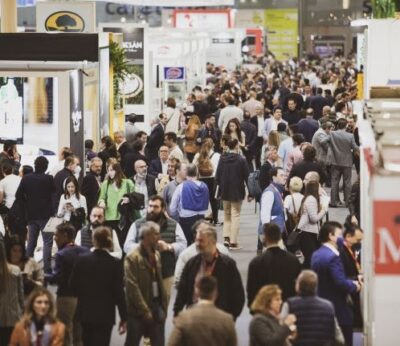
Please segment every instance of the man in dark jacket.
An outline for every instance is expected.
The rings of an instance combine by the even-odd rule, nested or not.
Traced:
[[[322,117],[322,111],[323,107],[328,105],[328,100],[322,96],[323,90],[322,88],[317,88],[316,93],[316,95],[309,98],[309,107],[313,109],[314,113],[314,117],[317,121],[318,120]]]
[[[318,121],[314,119],[314,114],[313,110],[310,108],[306,110],[306,118],[300,120],[297,125],[298,127],[298,132],[302,134],[303,134],[304,137],[306,142],[311,143],[314,135],[315,133],[319,128],[319,123]]]
[[[244,155],[246,158],[249,168],[250,173],[254,170],[253,167],[252,161],[254,156],[254,151],[255,145],[257,138],[257,130],[255,126],[250,121],[250,113],[246,112],[244,114],[244,120],[240,123],[241,128],[245,135],[245,146]]]
[[[283,118],[288,124],[289,125],[293,125],[298,123],[302,117],[302,115],[301,111],[297,110],[297,105],[295,100],[293,99],[289,99],[288,102],[288,110],[284,112],[283,117]]]
[[[135,191],[144,195],[145,206],[147,206],[149,198],[150,197],[157,194],[155,183],[156,178],[148,173],[147,168],[148,167],[145,161],[141,160],[135,161],[135,170],[136,174],[133,176],[131,178],[135,185]],[[141,211],[143,217],[147,211],[145,209]]]
[[[90,170],[83,179],[82,187],[81,192],[85,196],[87,204],[87,212],[89,216],[92,209],[97,204],[99,191],[101,183],[102,160],[98,157],[94,157],[90,162]]]
[[[151,161],[149,168],[149,173],[158,179],[160,179],[164,176],[168,175],[168,164],[169,148],[166,146],[161,146],[159,150],[159,157]]]
[[[126,333],[126,328],[127,314],[125,296],[123,286],[123,270],[121,262],[112,257],[108,252],[113,243],[110,229],[106,227],[99,227],[94,231],[93,240],[95,250],[78,258],[71,277],[71,288],[78,299],[76,315],[82,326],[82,337],[84,345],[108,346],[110,342],[112,330],[115,323],[115,308],[117,305],[120,317],[119,330],[120,334]]]
[[[32,258],[36,247],[39,234],[43,229],[53,213],[51,201],[54,188],[53,177],[45,174],[48,167],[48,161],[45,157],[41,156],[34,161],[35,172],[27,175],[23,177],[16,193],[16,199],[22,202],[26,207],[26,211],[28,226],[28,235],[27,256]],[[44,245],[43,250],[44,271],[48,273],[51,272],[51,250],[53,242],[53,233],[42,233]]]
[[[262,191],[263,191],[270,185],[271,181],[271,176],[270,172],[273,167],[276,167],[277,162],[279,158],[277,148],[273,146],[268,146],[265,150],[265,156],[266,160],[264,164],[262,165],[260,169],[259,182],[261,190]]]
[[[211,275],[215,277],[218,283],[218,296],[215,302],[215,306],[232,315],[235,321],[240,314],[243,308],[245,299],[243,287],[239,271],[234,260],[218,251],[216,246],[217,240],[217,233],[215,227],[210,226],[203,228],[197,230],[196,239],[196,244],[199,251],[199,254],[189,260],[184,267],[178,287],[177,297],[174,306],[174,316],[177,316],[184,307],[189,307],[199,300],[195,291],[196,280],[205,275]]]
[[[329,300],[323,299],[317,296],[318,278],[314,271],[304,270],[298,277],[296,283],[296,289],[298,296],[289,298],[283,306],[282,311],[283,316],[290,313],[296,315],[297,336],[293,345],[300,346],[334,345],[335,337],[335,311],[332,304]]]
[[[264,243],[267,249],[266,251],[256,257],[250,262],[248,270],[247,291],[247,301],[249,308],[260,288],[266,285],[273,284],[278,284],[282,291],[282,299],[284,300],[295,295],[295,281],[301,270],[301,266],[296,256],[280,248],[279,243],[282,238],[279,226],[273,223],[263,225],[264,237]]]
[[[164,144],[164,141],[165,127],[168,121],[168,120],[167,116],[163,113],[162,112],[159,116],[160,123],[153,128],[151,133],[148,139],[146,147],[147,153],[146,157],[147,156],[149,160],[152,160],[157,158],[159,148]]]
[[[46,276],[47,281],[52,284],[57,284],[57,317],[66,325],[65,346],[71,346],[79,341],[77,340],[73,340],[76,333],[74,333],[74,318],[76,309],[77,299],[74,295],[70,286],[70,279],[75,263],[80,255],[89,253],[88,249],[78,246],[74,243],[75,229],[71,224],[65,223],[58,226],[54,235],[54,239],[58,247],[58,251],[55,256],[55,265],[52,273]]]
[[[257,105],[255,108],[255,116],[252,117],[250,121],[255,126],[256,130],[256,139],[253,147],[253,151],[255,156],[256,169],[257,168],[258,170],[263,163],[260,162],[261,156],[261,151],[263,144],[264,140],[263,135],[264,121],[265,123],[266,116],[264,112],[264,107],[261,105]]]
[[[249,173],[247,162],[239,153],[239,144],[237,139],[230,139],[227,143],[229,151],[221,156],[216,173],[216,183],[219,189],[218,193],[223,202],[224,212],[224,223],[223,228],[224,244],[233,250],[240,249],[237,240],[239,229],[241,205],[245,197],[245,184],[247,184]]]

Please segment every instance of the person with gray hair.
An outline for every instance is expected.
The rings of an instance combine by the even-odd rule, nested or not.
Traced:
[[[188,164],[187,167],[186,180],[179,185],[177,187],[173,195],[170,206],[171,217],[179,221],[186,238],[188,246],[193,243],[192,227],[195,222],[201,219],[203,220],[208,209],[209,201],[209,191],[207,186],[205,183],[198,180],[198,167],[194,164]]]
[[[327,176],[326,182],[326,186],[329,187],[330,185],[330,177],[329,172],[330,172],[329,168],[327,164],[328,144],[327,140],[329,137],[330,133],[333,129],[334,126],[332,122],[328,121],[322,123],[320,127],[315,133],[313,137],[311,142],[316,151],[316,161],[321,164],[322,168]]]
[[[138,247],[131,252],[125,259],[124,263],[125,281],[125,286],[127,302],[128,320],[128,329],[126,345],[139,346],[141,340],[143,336],[148,336],[152,346],[164,346],[165,342],[164,328],[167,311],[167,295],[163,283],[161,268],[161,256],[157,249],[158,244],[160,237],[160,226],[156,223],[152,221],[147,221],[140,227],[139,232],[140,243]]]
[[[293,313],[296,317],[297,335],[294,345],[333,345],[338,340],[343,342],[338,344],[344,344],[344,339],[340,332],[336,341],[335,334],[336,328],[335,311],[333,305],[330,301],[317,296],[318,278],[317,274],[311,270],[304,270],[299,275],[296,281],[296,288],[297,296],[288,299],[282,308],[282,317]]]

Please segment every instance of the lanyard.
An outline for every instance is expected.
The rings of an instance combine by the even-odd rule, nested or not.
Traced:
[[[355,256],[355,255],[352,249],[348,246],[346,242],[344,242],[344,244],[351,256],[356,266],[358,273],[360,273],[361,269],[361,267]]]

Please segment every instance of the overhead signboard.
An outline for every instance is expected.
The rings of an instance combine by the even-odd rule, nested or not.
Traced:
[[[164,80],[169,81],[184,81],[185,79],[185,67],[164,67]]]
[[[36,24],[38,32],[58,32],[81,33],[92,33],[96,32],[96,9],[95,2],[38,2],[36,6]]]
[[[107,2],[111,3],[126,4],[138,6],[147,6],[168,7],[204,7],[227,6],[234,6],[235,2],[234,0],[108,0]],[[88,0],[86,1],[92,1]]]
[[[227,9],[217,10],[208,9],[208,10],[195,10],[174,10],[174,27],[184,29],[190,28],[193,29],[198,29],[217,30],[231,28],[232,26],[231,14],[231,10]]]

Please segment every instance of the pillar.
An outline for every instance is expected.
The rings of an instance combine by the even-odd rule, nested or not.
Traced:
[[[17,32],[17,0],[0,0],[1,2],[1,32],[4,33],[13,33]]]

